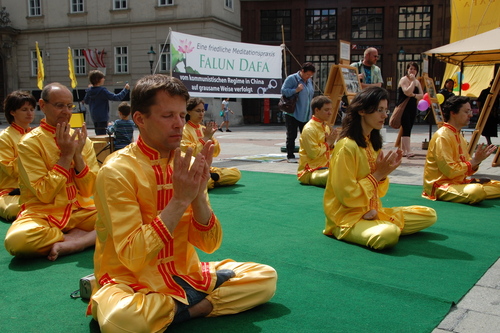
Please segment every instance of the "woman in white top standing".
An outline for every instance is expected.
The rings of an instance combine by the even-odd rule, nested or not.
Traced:
[[[398,87],[398,101],[397,105],[401,104],[407,97],[409,99],[402,115],[401,122],[402,132],[401,139],[401,149],[403,152],[403,156],[408,157],[412,157],[415,155],[411,151],[411,140],[410,138],[413,125],[415,120],[417,109],[417,104],[419,100],[423,98],[423,90],[421,85],[417,78],[419,67],[416,62],[412,62],[407,65],[407,74],[400,79]]]

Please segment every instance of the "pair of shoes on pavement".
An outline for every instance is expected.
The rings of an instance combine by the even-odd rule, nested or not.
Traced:
[[[298,159],[294,158],[288,158],[287,161],[289,163],[298,163]]]

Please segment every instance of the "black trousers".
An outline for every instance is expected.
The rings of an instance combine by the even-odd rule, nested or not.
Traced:
[[[286,136],[287,136],[286,141],[287,159],[295,158],[294,152],[295,148],[295,141],[298,134],[298,129],[301,132],[306,123],[307,122],[302,122],[298,121],[295,117],[285,114]]]
[[[106,135],[107,122],[94,122],[95,134],[98,135]]]

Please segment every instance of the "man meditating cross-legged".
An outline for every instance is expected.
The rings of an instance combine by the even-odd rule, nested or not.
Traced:
[[[71,130],[69,124],[73,108],[73,96],[68,88],[58,83],[52,83],[43,88],[39,105],[45,115],[39,127],[26,134],[19,144],[19,165],[21,214],[8,230],[5,240],[5,247],[12,255],[21,257],[48,256],[48,260],[56,260],[59,256],[79,252],[95,244],[95,229],[96,211],[92,197],[98,166],[92,143],[88,138],[85,125],[80,129]]]
[[[192,159],[193,148],[187,148],[185,155],[179,148],[186,114],[186,103],[189,97],[188,90],[179,79],[160,74],[143,77],[138,81],[132,92],[131,103],[134,121],[140,132],[139,140],[109,156],[98,173],[95,200],[99,216],[96,226],[97,236],[94,260],[94,269],[99,289],[94,291],[89,304],[89,312],[99,323],[101,332],[164,332],[171,324],[202,316],[212,317],[239,313],[266,302],[273,296],[276,288],[277,274],[272,267],[252,262],[236,262],[230,259],[210,262],[200,262],[196,249],[210,254],[218,249],[222,241],[222,228],[209,203],[207,189],[214,146],[210,140],[205,143],[201,151]]]

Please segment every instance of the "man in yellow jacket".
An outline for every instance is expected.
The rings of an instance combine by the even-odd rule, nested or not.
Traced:
[[[452,96],[443,103],[443,115],[445,122],[434,134],[429,144],[424,170],[424,176],[423,197],[434,200],[471,204],[476,204],[486,199],[500,198],[500,181],[485,179],[477,179],[470,176],[477,172],[482,161],[492,154],[498,148],[494,145],[479,145],[472,157],[469,155],[466,141],[460,132],[463,127],[467,126],[472,115],[470,100],[467,96]]]
[[[313,111],[313,116],[303,128],[300,138],[299,163],[297,174],[299,180],[302,184],[306,184],[325,187],[327,181],[330,156],[337,138],[337,131],[332,129],[328,123],[332,115],[332,109],[333,105],[330,99],[326,96],[316,96],[311,103],[311,108]]]
[[[8,230],[5,240],[5,247],[12,255],[21,257],[40,256],[48,256],[48,260],[56,260],[59,256],[78,252],[95,244],[95,227],[96,213],[92,197],[98,166],[92,143],[88,138],[85,125],[80,129],[72,130],[69,125],[73,107],[73,95],[68,88],[58,83],[52,83],[43,88],[39,104],[46,117],[41,122],[40,126],[25,135],[19,144],[18,149],[21,212],[18,218]]]
[[[218,316],[239,313],[266,302],[275,294],[277,272],[270,266],[248,262],[235,262],[229,259],[215,262],[200,262],[195,248],[210,254],[218,249],[222,241],[221,226],[209,203],[207,189],[213,152],[213,146],[210,139],[192,160],[192,149],[188,148],[184,156],[179,147],[186,114],[186,103],[189,97],[188,91],[179,79],[160,74],[140,78],[132,91],[131,102],[134,121],[140,132],[138,140],[108,157],[98,174],[95,198],[99,217],[96,225],[97,237],[94,261],[94,270],[98,286],[91,298],[88,311],[99,323],[101,332],[163,332],[170,324],[202,316]]]

